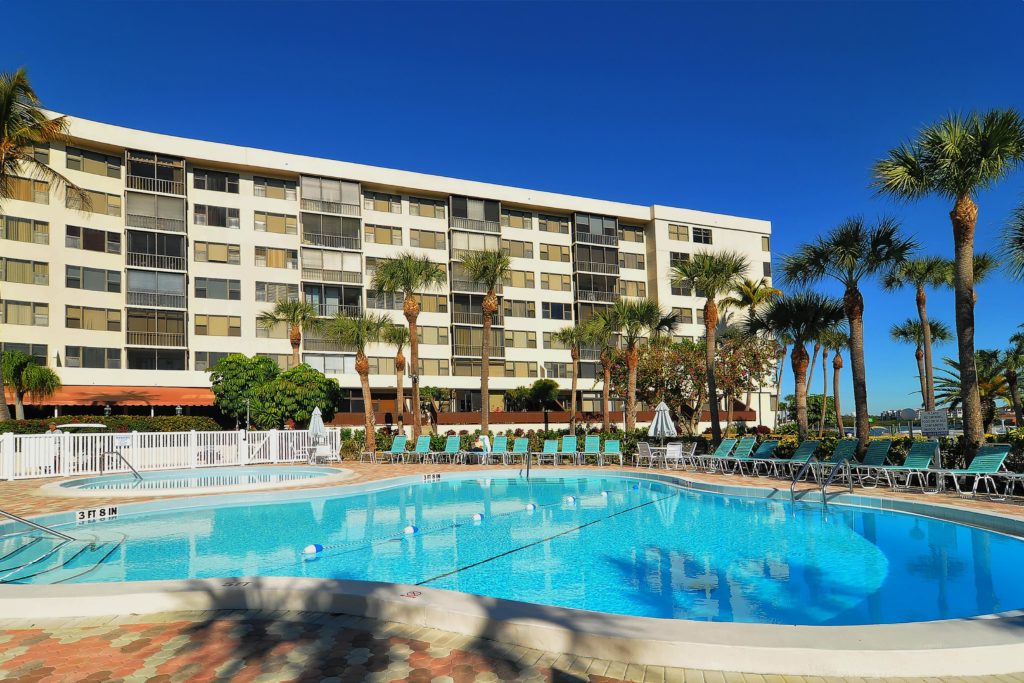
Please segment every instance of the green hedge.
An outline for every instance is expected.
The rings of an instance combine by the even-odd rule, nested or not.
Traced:
[[[55,423],[59,426],[69,424],[104,424],[106,428],[73,429],[68,432],[151,432],[200,431],[221,431],[219,424],[211,418],[203,416],[133,416],[129,415],[115,416],[66,416],[42,419],[16,420],[0,422],[0,433],[9,432],[17,434],[34,434],[46,432],[50,423]]]

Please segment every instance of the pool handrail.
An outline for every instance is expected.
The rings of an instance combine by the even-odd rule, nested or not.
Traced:
[[[1,509],[0,510],[0,515],[12,520],[26,525],[37,530],[54,535],[66,541],[73,541],[78,540],[71,536],[46,526],[37,523]]]

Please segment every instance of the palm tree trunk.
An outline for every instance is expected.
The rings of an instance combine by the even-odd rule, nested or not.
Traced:
[[[954,272],[955,314],[960,372],[964,438],[963,439],[964,457],[969,462],[984,439],[984,429],[978,377],[975,362],[974,333],[974,274],[973,270],[974,248],[974,235],[978,208],[969,196],[960,196],[950,214],[954,239]]]
[[[631,431],[635,429],[636,413],[636,390],[637,372],[639,352],[636,341],[627,348],[626,360],[627,368],[627,384],[626,407],[625,425],[626,431]]]
[[[819,439],[824,435],[825,423],[825,419],[827,411],[827,363],[829,352],[828,347],[822,347],[822,372],[823,384],[822,399],[820,411],[820,420],[818,434]]]
[[[576,435],[576,417],[577,395],[578,380],[579,358],[579,348],[574,345],[571,349],[572,371],[570,409],[570,434]]]
[[[18,420],[25,420],[24,403],[24,392],[15,389],[14,393],[15,407],[15,418]]]
[[[787,352],[787,346],[783,344],[777,360],[776,376],[775,380],[776,402],[776,409],[774,413],[774,420],[773,431],[777,431],[778,427],[779,417],[780,412],[778,404],[781,397],[781,383],[785,360]]]
[[[934,381],[932,358],[932,340],[926,305],[926,294],[923,286],[917,288],[916,300],[920,322],[922,327],[924,354],[924,388],[923,399],[925,410],[931,411],[935,410]]]
[[[356,357],[356,370],[360,378],[363,399],[364,403],[365,433],[365,450],[368,452],[376,452],[375,417],[373,410],[372,397],[369,380],[369,367],[368,360],[364,353],[359,352]]]
[[[412,367],[411,398],[411,410],[413,418],[413,440],[418,439],[421,433],[421,417],[420,384],[418,369],[418,353],[417,320],[420,307],[414,294],[406,292],[403,307],[403,313],[407,320],[409,331],[410,357],[409,361]]]
[[[869,443],[869,423],[864,352],[863,297],[855,286],[847,289],[844,295],[844,307],[848,319],[850,335],[850,352],[855,404],[855,429],[858,442],[858,455],[862,457]]]
[[[819,342],[815,342],[810,360],[810,366],[807,373],[806,382],[810,387],[817,359],[821,346]]]
[[[717,446],[721,441],[721,428],[719,422],[720,418],[715,373],[715,331],[718,320],[718,310],[713,298],[707,298],[704,311],[706,339],[706,369],[708,388],[708,401],[710,412],[712,436],[713,444]]]
[[[837,348],[836,354],[833,360],[833,382],[834,404],[835,414],[837,427],[840,438],[845,437],[845,427],[842,416],[840,404],[840,372],[843,367],[842,357],[840,352]]]
[[[601,357],[601,361],[603,373],[602,404],[603,419],[602,424],[602,431],[606,433],[610,430],[610,392],[611,370],[611,360],[603,351]]]
[[[400,433],[404,434],[404,417],[405,405],[404,394],[403,377],[405,369],[405,360],[404,355],[400,349],[396,356],[395,362],[396,368],[396,400],[397,422]]]
[[[10,421],[11,417],[7,403],[6,394],[6,386],[1,376],[0,378],[0,422]]]
[[[1007,371],[1005,374],[1011,402],[1015,417],[1015,426],[1018,430],[1024,427],[1024,411],[1022,408],[1018,387],[1018,382],[1019,378],[1016,371]]]
[[[293,324],[290,327],[289,339],[292,350],[292,367],[297,367],[300,363],[301,331],[301,327]]]
[[[734,398],[732,395],[726,394],[725,398],[727,407],[727,420],[725,432],[727,436],[730,434],[731,427],[733,423],[734,413]]]
[[[922,396],[922,404],[927,411],[927,379],[925,361],[925,354],[922,346],[917,346],[915,353],[915,358],[917,362],[919,375],[919,383]]]
[[[807,382],[808,356],[806,349],[802,343],[795,343],[790,355],[795,384],[795,394],[798,431],[798,438],[800,442],[806,441],[808,430],[807,395]]]
[[[490,289],[485,296],[482,305],[483,336],[482,341],[481,392],[481,429],[484,434],[489,433],[489,414],[490,410],[489,397],[489,378],[490,364],[491,330],[493,315],[497,309],[496,296],[494,290]]]

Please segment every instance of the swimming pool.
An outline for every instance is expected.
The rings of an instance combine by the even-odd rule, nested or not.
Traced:
[[[1024,607],[1024,584],[1014,575],[1024,559],[1024,540],[981,529],[897,512],[847,506],[783,502],[694,491],[660,481],[622,476],[560,476],[544,471],[529,481],[516,477],[455,476],[438,481],[387,486],[365,492],[344,490],[288,492],[278,502],[261,499],[160,512],[148,511],[85,527],[61,526],[65,531],[95,536],[98,544],[61,565],[45,559],[28,570],[12,571],[16,563],[51,552],[57,543],[29,533],[0,540],[0,580],[19,583],[112,582],[233,576],[293,576],[380,581],[427,586],[520,601],[637,616],[731,622],[818,625],[852,625],[913,622],[976,616]],[[302,550],[312,543],[325,548],[312,556]],[[76,549],[70,544],[56,552],[70,556]]]
[[[43,487],[44,491],[58,495],[102,496],[119,495],[179,495],[185,493],[202,493],[252,490],[294,485],[328,477],[343,478],[349,471],[327,467],[283,466],[246,466],[242,467],[219,467],[141,472],[139,479],[130,473],[123,473],[88,477],[52,483]]]

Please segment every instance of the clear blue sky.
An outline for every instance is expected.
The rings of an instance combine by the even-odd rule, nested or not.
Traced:
[[[897,142],[948,111],[1024,106],[1024,1],[967,2],[638,3],[396,4],[229,2],[174,4],[168,2],[48,4],[43,17],[35,3],[12,3],[4,11],[9,26],[22,26],[16,38],[0,44],[3,69],[25,64],[46,106],[75,115],[160,132],[452,176],[639,203],[657,203],[772,220],[775,258],[851,215],[896,215],[930,254],[952,254],[948,207],[936,200],[905,207],[875,198],[868,188],[870,163]],[[891,322],[915,314],[911,293],[883,294],[870,284],[865,289],[870,410],[918,405],[913,349],[894,346],[886,337]],[[980,288],[977,339],[980,347],[999,347],[1024,316],[1024,285],[997,278]],[[1011,207],[1024,199],[1024,174],[981,196],[978,247],[996,250],[998,232]],[[931,295],[931,315],[952,324],[952,296],[939,292]],[[844,403],[852,409],[848,369]]]

